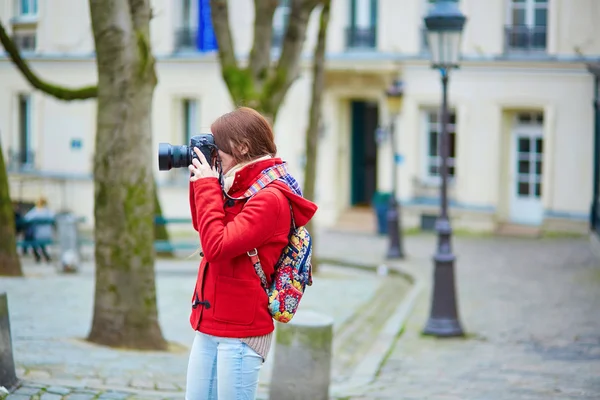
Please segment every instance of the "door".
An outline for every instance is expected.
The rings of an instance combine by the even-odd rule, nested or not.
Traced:
[[[512,222],[527,225],[541,225],[543,218],[543,208],[541,198],[542,194],[543,148],[542,126],[517,126],[513,132],[512,149],[512,180],[510,216]]]
[[[376,190],[377,164],[377,147],[375,136],[378,124],[378,107],[376,102],[352,101],[351,106],[352,130],[351,135],[352,139],[351,176],[351,204],[354,206],[370,204],[372,198]]]

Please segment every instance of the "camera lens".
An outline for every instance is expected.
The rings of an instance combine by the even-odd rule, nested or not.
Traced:
[[[188,146],[184,145],[178,146],[174,146],[168,143],[159,143],[158,152],[158,158],[159,170],[164,171],[174,168],[180,168],[187,167],[191,162],[190,154]]]
[[[158,152],[158,160],[159,170],[164,171],[169,170],[173,167],[172,148],[173,146],[167,143],[159,143]]]

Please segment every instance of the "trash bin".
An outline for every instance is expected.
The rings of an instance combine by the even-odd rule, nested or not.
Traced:
[[[81,258],[79,244],[78,219],[72,214],[70,213],[56,214],[56,224],[57,238],[59,250],[59,258],[60,266],[63,272],[77,272],[79,268]]]
[[[378,234],[386,235],[388,231],[387,215],[391,193],[385,192],[375,192],[372,201],[372,206],[376,214],[377,218],[377,222]]]

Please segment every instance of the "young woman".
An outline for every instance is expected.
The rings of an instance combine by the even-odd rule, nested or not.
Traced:
[[[194,228],[199,232],[202,258],[192,299],[191,325],[196,332],[190,355],[187,376],[186,400],[229,399],[255,399],[260,369],[270,348],[274,326],[273,320],[268,310],[268,299],[260,280],[247,253],[256,248],[269,284],[277,261],[288,240],[293,216],[296,226],[303,226],[312,218],[318,208],[315,204],[303,198],[297,181],[286,172],[285,162],[275,156],[277,151],[271,126],[258,112],[249,108],[240,108],[219,118],[210,126],[218,149],[221,171],[209,163],[198,149],[194,149],[199,158],[190,165],[190,204]],[[249,199],[248,190],[258,181],[275,175],[280,177],[257,192]],[[219,181],[220,172],[224,174],[223,185]]]

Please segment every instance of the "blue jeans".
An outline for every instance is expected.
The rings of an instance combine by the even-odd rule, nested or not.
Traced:
[[[196,332],[189,358],[185,400],[254,400],[256,396],[259,374],[263,362],[261,356],[239,339],[218,337]]]

